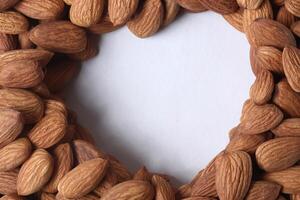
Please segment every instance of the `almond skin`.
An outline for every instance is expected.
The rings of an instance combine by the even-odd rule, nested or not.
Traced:
[[[93,192],[94,193],[100,197],[102,197],[113,187],[117,184],[119,183],[119,181],[117,175],[109,168],[104,178],[101,182],[95,189]]]
[[[239,7],[236,1],[237,0],[200,0],[203,5],[207,8],[211,10],[220,14],[229,14],[234,12],[238,10]]]
[[[36,46],[30,41],[29,36],[29,32],[27,31],[28,32],[24,32],[18,35],[18,39],[20,48],[23,49],[32,49]]]
[[[272,46],[277,48],[282,49],[286,46],[296,46],[296,42],[294,37],[290,30],[287,27],[280,23],[269,19],[257,19],[251,24],[247,35],[248,35],[248,40],[250,44],[251,45],[255,47],[266,46]]]
[[[268,172],[278,171],[286,169],[289,167],[293,166],[300,158],[300,138],[288,137],[284,137],[282,138],[276,138],[268,141],[259,146],[256,152],[256,160],[260,168]]]
[[[148,182],[136,180],[130,180],[132,181],[127,181],[119,184],[115,186],[106,193],[101,199],[104,200],[125,200],[129,199],[142,200],[152,200],[155,194],[152,185]]]
[[[12,50],[16,49],[18,44],[17,43],[16,38],[12,35],[8,34],[0,33],[0,53],[1,53]]]
[[[122,27],[122,25],[114,25],[111,21],[108,15],[106,14],[98,23],[93,25],[88,28],[89,31],[95,34],[102,34],[112,32]]]
[[[95,189],[105,175],[108,167],[108,163],[107,161],[100,158],[99,158],[88,161],[87,161],[79,165],[65,175],[61,181],[60,181],[58,186],[58,190],[61,195],[66,198],[78,198],[82,197],[86,195],[94,189]]]
[[[298,48],[291,46],[287,46],[289,47],[285,47],[283,53],[282,57],[283,65],[284,72],[288,82],[293,90],[297,92],[300,92],[300,51]]]
[[[300,6],[300,1],[298,0],[285,0],[284,4],[287,10],[293,14],[294,15],[298,17],[300,17],[300,10],[299,12]]]
[[[276,137],[300,137],[300,118],[288,118],[290,119],[285,119],[280,125],[273,129],[272,130]]]
[[[0,171],[9,171],[14,169],[18,167],[22,164],[30,157],[32,148],[31,144],[29,140],[25,138],[21,138],[17,140],[0,149],[0,160],[1,164],[0,167]]]
[[[43,115],[44,111],[44,104],[42,100],[36,95],[28,91],[20,89],[0,89],[0,108],[8,108],[13,109],[19,111],[22,115],[25,123],[29,124],[34,123],[40,120]]]
[[[78,163],[83,163],[89,160],[95,159],[96,158],[105,158],[105,154],[99,150],[93,145],[83,140],[74,140],[73,143],[73,147],[75,156]]]
[[[246,153],[241,151],[235,151],[237,152],[226,153],[222,155],[217,159],[216,164],[216,186],[219,198],[222,200],[243,200],[247,193],[250,186],[251,181],[252,177],[252,164],[250,156]]]
[[[136,11],[136,10],[138,6],[139,0],[126,0],[122,1],[116,0],[109,0],[108,3],[108,12],[111,22],[115,25],[121,25],[126,23]]]
[[[4,172],[0,172],[0,194],[6,195],[7,194],[13,194],[17,193],[17,181],[18,171],[16,170],[12,171]]]
[[[257,181],[253,183],[252,183],[249,190],[247,196],[246,194],[245,200],[270,200],[274,199],[275,200],[279,195],[281,188],[281,186],[277,184],[271,182],[265,181]]]
[[[64,9],[64,4],[63,0],[23,0],[16,4],[15,9],[19,12],[31,18],[35,19],[44,20],[57,19],[62,13]]]
[[[76,53],[82,51],[86,48],[87,40],[86,34],[84,30],[78,27],[67,21],[56,21],[54,22],[44,23],[34,27],[31,31],[29,37],[32,42],[38,46],[51,51],[62,53]]]
[[[38,149],[33,152],[33,153],[29,159],[23,164],[18,175],[17,184],[17,188],[18,194],[22,196],[26,196],[32,194],[41,190],[50,179],[53,171],[53,168],[54,162],[50,154],[46,151],[42,149]]]
[[[191,12],[202,12],[207,10],[207,8],[202,4],[200,0],[176,0],[177,3],[183,8]]]
[[[291,25],[291,29],[293,33],[299,37],[300,35],[300,21],[297,21]]]
[[[164,13],[162,2],[159,0],[148,0],[143,3],[143,6],[141,12],[136,15],[132,20],[127,23],[127,25],[130,31],[138,37],[143,38],[149,37],[151,36],[158,31],[163,22],[163,11]]]
[[[296,21],[296,17],[291,13],[283,6],[282,5],[279,10],[276,17],[276,21],[280,22],[281,23],[287,27],[291,27],[292,24]]]
[[[236,29],[241,32],[244,32],[243,20],[244,16],[244,9],[240,9],[236,11],[236,12],[228,14],[223,15],[224,19]]]
[[[155,188],[156,193],[155,198],[157,200],[175,200],[175,195],[171,185],[163,178],[157,175],[154,175],[152,178],[152,184]]]
[[[29,22],[28,21],[24,16],[17,12],[11,11],[6,11],[8,12],[4,12],[0,13],[0,31],[1,33],[12,34],[19,34],[28,30],[29,26]]]
[[[19,3],[19,0],[2,0],[0,3],[0,11],[2,12],[8,9],[13,7],[18,1]]]
[[[238,5],[243,8],[248,9],[258,9],[264,1],[265,0],[237,0]]]
[[[165,17],[164,16],[163,26],[167,26],[173,22],[176,18],[179,12],[179,8],[180,8],[176,1],[174,0],[163,0],[164,7],[165,9],[164,13]]]
[[[11,109],[7,109],[3,108],[4,109],[0,109],[0,148],[2,148],[12,142],[18,137],[21,132],[23,128],[23,119],[21,113],[17,111]]]
[[[25,200],[23,197],[19,196],[16,194],[8,194],[10,195],[6,195],[0,198],[0,200]]]
[[[70,10],[70,19],[72,23],[82,27],[90,27],[90,26],[99,22],[101,16],[104,8],[104,0],[73,0],[72,3]]]

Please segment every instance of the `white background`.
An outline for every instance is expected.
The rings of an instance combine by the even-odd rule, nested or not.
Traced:
[[[146,39],[138,39],[125,28],[102,36],[100,56],[85,63],[79,76],[68,89],[68,97],[69,105],[78,112],[80,122],[92,131],[100,148],[116,156],[134,171],[144,164],[152,171],[170,174],[180,183],[188,181],[220,151],[224,148],[228,141],[228,131],[238,123],[242,103],[248,98],[248,91],[253,79],[249,61],[249,47],[245,36],[231,27],[221,16],[210,12],[196,14],[186,14],[178,19],[175,23],[161,31],[153,37]]]

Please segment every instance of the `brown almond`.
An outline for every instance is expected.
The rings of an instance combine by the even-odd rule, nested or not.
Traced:
[[[299,37],[300,37],[300,21],[297,21],[291,25],[291,29],[293,33]]]
[[[50,92],[48,88],[44,82],[43,82],[38,85],[34,87],[30,88],[31,91],[35,93],[44,98],[49,98],[50,96]]]
[[[99,196],[99,197],[103,197],[109,190],[117,184],[119,183],[119,182],[118,178],[116,174],[112,172],[110,166],[104,178],[101,182],[96,188],[93,192]]]
[[[65,104],[62,102],[57,100],[49,99],[45,101],[45,115],[56,114],[56,113],[60,113],[64,115],[66,118],[68,115],[68,111]]]
[[[43,191],[50,193],[57,193],[57,188],[60,181],[72,168],[73,166],[73,153],[71,147],[67,142],[66,144],[62,144],[56,147],[53,152],[53,157],[55,162],[53,175],[52,176],[50,180],[47,184],[43,189]]]
[[[183,200],[217,200],[215,198],[205,197],[191,197],[182,199]]]
[[[71,22],[79,26],[84,27],[90,27],[90,26],[99,22],[101,16],[104,8],[104,0],[73,0],[72,3],[70,10],[70,18]]]
[[[9,171],[14,169],[18,167],[24,163],[27,160],[31,154],[32,147],[30,141],[25,138],[21,138],[17,140],[0,149],[0,163],[1,163],[0,167],[0,171]]]
[[[17,48],[17,42],[14,36],[9,34],[1,33],[0,34],[0,53],[2,53],[8,51],[13,50]]]
[[[102,34],[112,32],[123,26],[121,25],[114,25],[111,21],[108,15],[106,14],[98,23],[93,25],[88,28],[89,31],[95,34]]]
[[[264,170],[268,172],[278,171],[286,169],[294,165],[300,158],[300,138],[288,137],[282,137],[284,138],[280,138],[272,139],[264,143],[259,146],[256,152],[256,160],[259,167]]]
[[[285,119],[280,125],[273,129],[272,128],[272,132],[276,135],[274,136],[281,137],[300,137],[300,118],[288,118],[290,119]]]
[[[127,181],[119,184],[115,186],[106,193],[101,199],[104,200],[125,200],[129,199],[142,200],[152,200],[155,194],[153,188],[149,182],[142,181],[138,180],[130,180],[132,181]]]
[[[150,182],[152,178],[151,172],[150,174],[146,167],[142,166],[144,167],[141,168],[134,174],[133,179],[136,180],[148,181]]]
[[[73,143],[73,147],[75,156],[78,163],[83,163],[89,160],[91,160],[97,158],[105,158],[105,154],[98,149],[93,145],[83,140],[74,140]]]
[[[300,1],[298,0],[285,0],[284,4],[287,10],[290,12],[294,15],[298,17],[300,17]]]
[[[276,20],[281,23],[287,27],[291,27],[292,24],[296,21],[296,17],[291,13],[283,6],[279,8],[279,10],[276,17]]]
[[[17,184],[17,188],[18,194],[22,196],[26,196],[37,192],[42,189],[45,184],[50,180],[53,170],[53,164],[54,166],[53,160],[50,154],[46,151],[42,149],[38,149],[33,152],[33,153],[29,159],[23,164],[18,175]]]
[[[176,196],[176,198],[180,199],[184,199],[191,196],[191,185],[189,184],[185,184],[181,186],[180,186],[177,191]]]
[[[10,195],[6,195],[0,198],[0,200],[25,200],[23,197],[19,196],[16,194],[8,194]]]
[[[281,187],[280,185],[271,182],[265,181],[256,181],[251,184],[251,185],[247,195],[246,194],[245,200],[270,200],[274,199],[275,200],[279,195]]]
[[[28,30],[29,26],[29,24],[28,20],[24,16],[17,12],[11,11],[6,11],[8,12],[4,12],[0,13],[0,31],[1,33],[10,34],[19,34]]]
[[[166,26],[170,24],[175,20],[177,15],[178,15],[180,9],[178,8],[180,8],[176,1],[174,0],[163,0],[163,5],[164,3],[165,12],[164,10],[165,15],[163,23],[163,26]]]
[[[300,193],[300,187],[299,189],[300,181],[300,166],[296,166],[281,171],[266,173],[263,177],[264,180],[270,181],[278,184],[282,186],[282,192],[286,194],[295,194]]]
[[[169,182],[168,182],[163,178],[157,175],[154,175],[152,178],[152,184],[154,187],[156,192],[155,197],[156,200],[175,200],[175,195],[173,190],[172,187]]]
[[[297,48],[292,46],[289,46],[285,47],[283,52],[282,59],[284,72],[288,82],[293,90],[297,92],[300,92],[300,50]]]
[[[240,131],[244,134],[260,134],[270,130],[278,126],[283,119],[284,115],[283,114],[278,107],[273,104],[266,104],[261,106],[255,105],[252,101],[250,107],[250,108],[244,112],[241,122],[239,126]]]
[[[119,182],[127,181],[128,180],[132,179],[132,175],[131,174],[127,168],[126,166],[125,166],[121,163],[115,159],[112,159],[110,155],[109,157],[110,157],[109,161],[110,167],[112,171],[112,173],[116,174],[118,178]]]
[[[282,49],[286,46],[290,45],[291,46],[296,46],[296,42],[294,37],[290,30],[287,27],[280,23],[269,19],[257,19],[251,24],[247,35],[248,35],[248,40],[250,44],[251,45],[256,47],[265,46],[272,46],[277,48]]]
[[[19,0],[2,0],[0,3],[0,11],[2,12],[13,7],[18,1],[19,3]]]
[[[78,27],[67,21],[56,21],[54,22],[44,23],[36,26],[32,29],[29,36],[31,41],[38,46],[51,51],[62,53],[75,53],[83,51],[86,47],[87,42],[86,31]]]
[[[43,192],[40,196],[40,200],[56,200],[56,198],[54,194],[51,194]]]
[[[201,0],[201,3],[208,9],[223,15],[226,14],[232,13],[238,10],[239,7],[236,1],[237,0]]]
[[[0,108],[0,148],[4,147],[5,146],[14,141],[20,134],[23,128],[23,119],[21,113],[15,110],[2,108],[1,110]]]
[[[19,61],[8,63],[5,67],[1,67],[0,70],[0,85],[4,87],[19,88],[28,88],[33,87],[41,83],[44,77],[44,73],[42,69],[39,65],[38,61],[28,60],[29,61],[25,60],[23,61]]]
[[[4,172],[0,172],[0,194],[6,195],[9,194],[13,194],[17,193],[17,181],[18,171],[16,170],[12,171]]]
[[[122,2],[118,0],[109,0],[108,3],[108,14],[111,21],[115,26],[124,24],[129,21],[129,20],[133,15],[136,11],[138,6],[139,0],[123,0]]]
[[[148,1],[144,1],[142,8],[140,13],[139,13],[131,20],[127,23],[127,25],[130,31],[138,37],[143,38],[149,37],[156,33],[159,29],[163,22],[164,14],[163,6],[161,0],[146,0]]]
[[[35,47],[35,45],[30,41],[29,36],[30,32],[26,31],[28,32],[24,32],[18,35],[18,39],[20,48],[23,49],[31,49]]]
[[[224,19],[236,29],[241,32],[244,32],[243,20],[244,16],[244,9],[240,9],[236,11],[236,12],[228,14],[223,15]]]
[[[247,193],[250,186],[251,181],[252,177],[252,162],[250,157],[247,153],[240,151],[235,151],[237,152],[226,153],[218,157],[216,164],[216,186],[218,195],[220,199],[235,200],[243,200]]]
[[[57,19],[62,13],[64,9],[64,4],[63,0],[23,0],[16,4],[15,9],[19,12],[31,18],[35,19],[44,20]]]
[[[207,10],[207,8],[202,4],[200,0],[176,0],[177,3],[183,8],[191,12],[202,12]]]
[[[58,190],[61,195],[66,198],[78,198],[82,197],[86,195],[96,188],[105,175],[108,167],[108,161],[104,160],[100,158],[98,158],[88,161],[87,161],[79,165],[65,175],[61,181],[60,181],[58,186]]]
[[[258,9],[264,1],[265,0],[237,0],[238,5],[243,8],[248,9]]]

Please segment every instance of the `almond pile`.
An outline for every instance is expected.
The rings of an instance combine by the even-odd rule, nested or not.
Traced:
[[[28,199],[55,200],[180,200],[300,200],[300,49],[296,46],[300,36],[300,0],[0,0],[0,200],[23,200]],[[245,34],[251,46],[250,53],[251,66],[256,78],[250,90],[249,99],[244,104],[239,124],[229,132],[230,141],[226,148],[211,161],[206,168],[200,171],[191,182],[177,188],[173,186],[167,175],[150,172],[144,167],[132,174],[127,168],[114,157],[98,149],[89,132],[77,122],[76,114],[66,106],[60,95],[63,88],[79,71],[80,63],[98,55],[98,38],[100,34],[111,32],[125,25],[132,33],[141,38],[145,38],[151,36],[174,21],[180,12],[200,12],[211,10],[220,14],[234,27]]]

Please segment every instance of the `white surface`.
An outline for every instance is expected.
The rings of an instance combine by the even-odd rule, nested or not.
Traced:
[[[68,94],[71,107],[80,113],[79,118],[83,125],[91,130],[103,150],[115,155],[134,171],[143,164],[153,171],[170,174],[181,182],[187,181],[210,161],[227,143],[227,134],[230,128],[237,124],[243,102],[247,99],[249,87],[253,80],[248,57],[249,47],[244,35],[234,29],[220,16],[208,12],[200,14],[187,14],[181,17],[173,24],[151,38],[142,40],[135,37],[128,31],[126,27],[116,32],[104,35],[101,42],[101,51],[98,57],[85,63],[80,75],[70,88]]]

